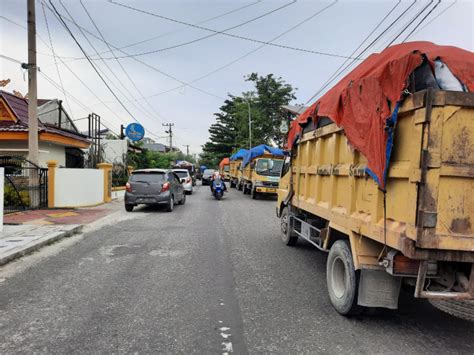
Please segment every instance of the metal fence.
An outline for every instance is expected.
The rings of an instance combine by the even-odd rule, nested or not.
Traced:
[[[21,156],[0,156],[0,167],[5,168],[4,191],[4,213],[11,213],[31,209],[46,208],[48,205],[48,169],[39,167]]]

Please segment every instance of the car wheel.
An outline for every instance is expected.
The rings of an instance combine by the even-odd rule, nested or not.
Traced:
[[[166,206],[166,211],[168,212],[172,212],[174,208],[174,199],[173,195],[171,195],[169,200]]]
[[[343,315],[348,316],[362,313],[363,308],[357,305],[357,300],[359,275],[354,268],[351,250],[349,244],[346,240],[338,240],[331,247],[327,261],[327,285],[330,301],[336,311]]]
[[[184,205],[186,201],[186,193],[183,192],[183,197],[180,202],[181,205]]]
[[[125,204],[125,210],[128,212],[132,212],[134,207],[134,205],[130,204]]]
[[[281,233],[281,238],[284,243],[289,246],[295,246],[297,242],[298,238],[299,237],[292,232],[290,225],[290,220],[289,211],[288,207],[285,207],[281,213],[280,221]]]

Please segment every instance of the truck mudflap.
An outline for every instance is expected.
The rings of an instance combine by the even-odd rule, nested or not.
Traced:
[[[453,280],[453,286],[455,281],[459,284],[459,287],[464,291],[452,291],[452,287],[444,290],[429,290],[429,283],[426,282],[429,262],[427,261],[421,261],[420,264],[417,277],[414,296],[418,298],[422,298],[446,300],[474,300],[474,267],[472,264],[469,279],[465,276],[461,275],[460,276],[456,275],[457,280]]]

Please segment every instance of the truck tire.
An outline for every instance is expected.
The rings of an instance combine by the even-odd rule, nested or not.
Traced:
[[[132,204],[125,204],[125,210],[128,212],[132,212],[134,207],[134,205]]]
[[[447,299],[443,300],[439,299],[429,299],[429,301],[434,307],[455,317],[474,322],[474,300],[457,300]]]
[[[351,250],[348,242],[344,240],[338,240],[331,247],[327,261],[327,285],[329,296],[331,303],[338,313],[342,315],[348,316],[362,313],[363,308],[357,305],[358,286],[359,276],[354,267]]]
[[[295,246],[297,242],[298,238],[298,236],[293,233],[290,227],[289,212],[289,211],[288,207],[284,207],[284,208],[281,213],[280,219],[281,225],[281,238],[284,243],[288,246]]]
[[[256,200],[258,197],[258,191],[257,193],[256,188],[252,188],[250,194],[252,199]]]
[[[242,184],[239,183],[237,186],[237,189],[238,191],[242,191]]]

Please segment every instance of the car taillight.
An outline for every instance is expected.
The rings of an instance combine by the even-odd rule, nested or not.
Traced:
[[[170,186],[171,185],[167,182],[165,182],[162,186],[161,192],[164,192],[169,190]]]
[[[128,192],[132,192],[132,190],[131,186],[129,182],[127,182],[126,185],[126,191]]]
[[[186,180],[186,183],[190,183],[191,181],[190,177],[189,179],[188,177]]]

